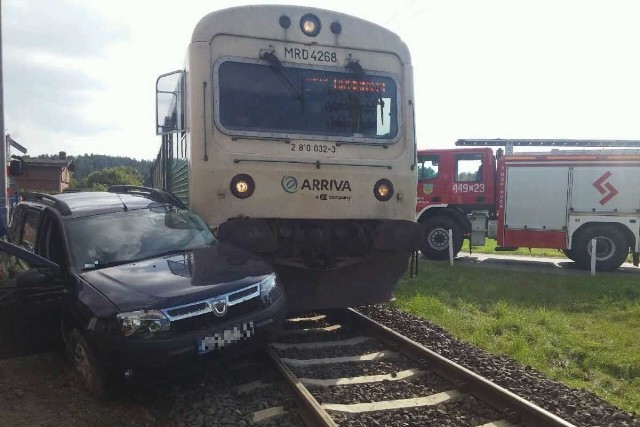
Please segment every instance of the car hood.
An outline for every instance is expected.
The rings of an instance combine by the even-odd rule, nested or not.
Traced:
[[[184,304],[235,290],[258,282],[274,272],[272,267],[262,259],[246,251],[221,242],[218,246],[193,249],[180,254],[150,259],[82,273],[81,277],[109,299],[121,311],[132,311],[142,309],[164,308]]]

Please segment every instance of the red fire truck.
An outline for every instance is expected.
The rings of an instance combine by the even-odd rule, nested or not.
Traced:
[[[461,249],[464,237],[469,237],[471,245],[484,245],[485,237],[496,239],[498,251],[514,250],[519,247],[557,249],[586,269],[590,269],[592,240],[596,238],[596,269],[600,271],[615,270],[632,252],[634,265],[638,266],[640,246],[640,151],[628,147],[640,147],[640,141],[566,140],[457,140],[456,145],[475,146],[468,148],[422,150],[418,152],[417,220],[428,228],[421,252],[429,259],[447,259],[450,242],[456,255]],[[513,146],[561,146],[566,148],[534,153],[513,153]],[[489,146],[506,146],[506,153],[500,148],[495,155]],[[569,149],[565,147],[598,147],[598,149]],[[452,230],[452,243],[448,240]]]

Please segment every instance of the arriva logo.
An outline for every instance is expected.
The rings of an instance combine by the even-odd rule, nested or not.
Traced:
[[[282,187],[285,192],[290,193],[295,193],[298,189],[298,183],[296,178],[292,176],[284,175],[281,181],[281,183]]]

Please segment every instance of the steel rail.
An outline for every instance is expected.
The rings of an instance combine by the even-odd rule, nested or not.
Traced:
[[[347,309],[349,320],[353,320],[358,327],[384,342],[390,342],[396,344],[400,352],[417,361],[426,362],[431,370],[456,385],[466,392],[485,402],[504,413],[509,422],[535,427],[576,427],[570,423],[498,385],[493,383],[468,369],[436,353],[431,350],[358,312],[353,309]]]
[[[304,385],[300,382],[296,376],[286,365],[274,351],[272,348],[267,348],[267,352],[270,357],[279,371],[285,379],[287,384],[297,397],[299,402],[303,405],[299,413],[306,426],[329,427],[337,427],[337,425],[328,413],[323,409],[319,403],[311,394]]]

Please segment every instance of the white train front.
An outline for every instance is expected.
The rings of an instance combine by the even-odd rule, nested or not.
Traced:
[[[153,184],[175,193],[216,230],[219,238],[258,253],[273,263],[286,288],[292,310],[342,307],[390,300],[395,284],[407,268],[410,252],[419,246],[423,231],[415,222],[416,154],[412,68],[408,49],[397,35],[375,24],[350,16],[325,10],[288,6],[245,6],[213,12],[197,23],[187,52],[184,69],[161,76],[157,82],[157,130],[164,140],[152,172]]]

